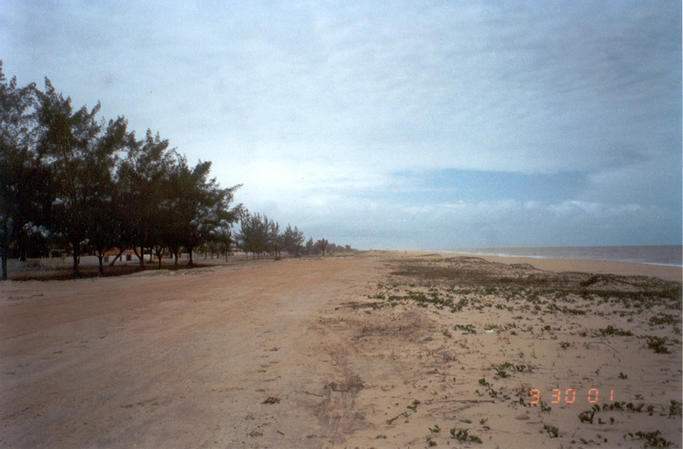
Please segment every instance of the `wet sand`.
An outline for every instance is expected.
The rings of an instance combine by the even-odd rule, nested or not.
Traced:
[[[115,278],[0,283],[0,446],[17,448],[144,447],[273,448],[520,447],[640,447],[659,438],[681,446],[681,314],[680,283],[672,283],[670,267],[615,263],[578,266],[572,261],[484,258],[376,252],[353,256],[263,261],[183,271],[151,271]],[[658,278],[562,273],[587,269],[593,272],[653,276]]]

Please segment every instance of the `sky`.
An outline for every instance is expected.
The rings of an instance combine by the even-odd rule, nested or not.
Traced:
[[[224,187],[242,184],[235,197],[251,211],[264,213],[282,224],[297,225],[306,235],[364,249],[441,249],[483,247],[638,245],[682,244],[681,47],[681,3],[676,1],[466,1],[382,2],[274,1],[261,2],[7,1],[0,2],[0,57],[6,77],[17,76],[20,86],[47,78],[77,106],[102,104],[101,116],[108,119],[123,115],[139,137],[151,128],[192,162],[212,160],[212,173]]]

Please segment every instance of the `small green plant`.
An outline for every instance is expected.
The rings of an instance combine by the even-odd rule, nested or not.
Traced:
[[[434,427],[431,427],[429,428],[430,432],[435,433],[439,433],[441,429],[440,428],[438,424],[435,424]]]
[[[415,411],[417,410],[417,406],[421,403],[419,400],[413,400],[413,401],[409,406],[408,404],[407,408],[413,411]]]
[[[544,424],[544,429],[548,434],[551,438],[557,438],[558,436],[559,431],[558,427],[550,425]]]
[[[670,401],[669,412],[669,416],[682,416],[682,405],[681,401],[673,400]]]
[[[436,441],[432,440],[432,438],[428,436],[427,438],[426,436],[426,441],[429,447],[433,447],[438,445],[437,444]]]
[[[509,362],[505,362],[497,365],[492,363],[492,368],[496,372],[496,376],[501,378],[505,378],[509,377],[508,371],[517,372],[533,372],[534,366],[526,364],[513,365]]]
[[[649,324],[653,326],[657,325],[668,324],[678,324],[681,322],[677,318],[670,314],[663,314],[663,315],[651,317],[649,320]]]
[[[651,349],[656,353],[670,353],[666,345],[666,338],[663,338],[655,336],[647,336],[647,346]]]
[[[454,328],[456,330],[461,330],[467,333],[474,334],[476,334],[476,330],[472,324],[460,325],[462,324],[456,324]]]
[[[598,334],[601,336],[631,336],[633,335],[631,331],[627,330],[623,330],[618,328],[613,327],[612,325],[608,325],[606,328],[598,330]]]
[[[564,342],[560,342],[560,345],[562,349],[566,349],[570,347],[571,344],[572,343],[563,341]]]
[[[618,376],[620,379],[624,379],[624,380],[628,378],[628,376],[622,372],[620,372]]]
[[[600,406],[596,404],[592,406],[590,410],[584,411],[580,413],[579,412],[578,419],[582,422],[587,422],[591,424],[593,424],[595,413],[599,411],[600,410]]]
[[[451,437],[459,441],[465,442],[468,441],[482,444],[482,440],[479,437],[474,435],[470,435],[468,429],[461,429],[451,428],[450,431]]]
[[[673,442],[667,440],[661,437],[661,431],[647,432],[639,431],[634,433],[628,432],[624,437],[628,436],[633,439],[645,440],[644,448],[667,448],[672,446]]]

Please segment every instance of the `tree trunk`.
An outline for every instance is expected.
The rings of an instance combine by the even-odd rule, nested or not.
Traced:
[[[193,250],[192,248],[188,248],[189,254],[189,259],[188,266],[193,266]]]
[[[99,270],[99,276],[103,276],[104,275],[103,266],[103,258],[104,256],[103,252],[98,250],[98,254]]]
[[[72,243],[73,249],[73,273],[75,274],[79,274],[79,267],[78,269],[79,260],[80,242],[76,243]]]
[[[1,259],[2,257],[2,280],[7,280],[7,262],[9,246],[8,241],[8,235],[7,216],[4,216],[2,224],[2,240],[0,244],[0,249],[2,252]]]
[[[120,252],[118,254],[112,261],[109,265],[111,267],[113,267],[116,261],[122,256],[123,252],[121,249]],[[136,255],[137,257],[137,253],[136,251]]]
[[[2,280],[7,280],[7,249],[6,244],[5,246],[3,241],[3,243],[2,256],[1,255],[2,261]]]
[[[144,247],[141,246],[140,248],[140,252],[138,255],[138,252],[137,247],[134,247],[134,252],[139,259],[141,268],[144,268],[144,255],[145,257]]]

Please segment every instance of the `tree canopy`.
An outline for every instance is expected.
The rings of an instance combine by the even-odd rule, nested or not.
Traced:
[[[78,272],[81,254],[95,254],[99,261],[99,272],[103,274],[103,257],[108,250],[117,249],[120,255],[126,250],[133,250],[144,267],[145,255],[156,255],[160,266],[163,254],[173,254],[176,265],[181,251],[189,253],[191,266],[193,251],[199,248],[228,254],[236,243],[244,252],[258,256],[268,253],[279,258],[283,250],[292,255],[324,253],[332,248],[344,249],[321,239],[317,245],[304,245],[303,232],[289,224],[283,232],[277,222],[260,213],[251,213],[240,204],[235,204],[234,194],[240,185],[224,188],[210,174],[212,162],[199,160],[194,166],[164,139],[149,129],[139,141],[123,116],[109,121],[98,117],[101,106],[73,108],[71,99],[58,92],[47,77],[42,91],[34,83],[19,88],[16,78],[6,80],[0,60],[0,254],[2,258],[2,278],[7,279],[7,257],[44,256],[57,247],[72,255],[74,272]],[[240,231],[233,233],[232,226],[239,221]]]

